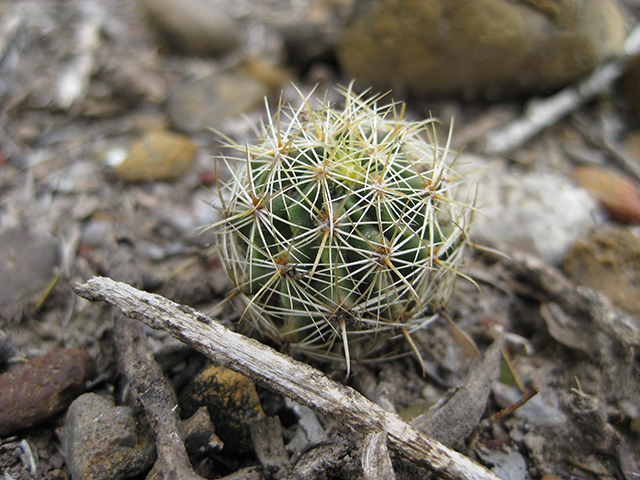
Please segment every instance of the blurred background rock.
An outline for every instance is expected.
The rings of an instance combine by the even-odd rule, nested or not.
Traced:
[[[615,1],[530,0],[518,2],[503,0],[480,0],[469,2],[461,0],[407,1],[375,0],[355,2],[353,13],[342,31],[337,50],[339,61],[347,75],[364,80],[379,89],[399,89],[418,96],[456,95],[469,99],[481,97],[495,99],[520,94],[549,93],[588,73],[605,60],[620,52],[627,30],[624,15]]]

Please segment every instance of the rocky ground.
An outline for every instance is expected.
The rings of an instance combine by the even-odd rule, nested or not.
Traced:
[[[225,299],[231,286],[216,252],[213,231],[202,229],[220,219],[214,204],[218,182],[224,175],[216,163],[226,136],[241,144],[255,138],[255,124],[265,117],[264,97],[272,110],[280,102],[300,103],[301,95],[340,102],[334,87],[357,77],[356,89],[369,84],[407,100],[408,118],[439,118],[442,143],[454,118],[453,148],[460,152],[457,165],[478,188],[471,240],[488,248],[469,252],[464,271],[476,282],[461,281],[447,311],[456,328],[442,318],[414,336],[425,364],[425,375],[403,342],[389,344],[393,359],[354,365],[347,383],[371,400],[509,480],[535,478],[638,479],[640,475],[640,241],[636,224],[640,223],[640,140],[636,59],[623,60],[624,75],[525,143],[499,151],[489,148],[490,133],[517,121],[531,98],[550,95],[562,86],[575,85],[591,70],[619,53],[640,9],[636,2],[594,2],[596,12],[567,6],[582,2],[478,2],[505,25],[523,25],[525,38],[537,38],[533,25],[562,39],[520,43],[517,30],[505,39],[487,33],[475,15],[467,33],[462,16],[453,21],[455,38],[424,38],[424,27],[412,38],[413,16],[447,26],[447,13],[394,11],[395,2],[358,2],[352,17],[352,1],[252,1],[186,2],[160,2],[15,0],[0,4],[0,407],[0,471],[5,479],[164,478],[172,469],[191,478],[363,478],[390,478],[392,465],[397,479],[424,478],[429,472],[349,428],[339,419],[317,413],[217,365],[164,333],[125,319],[111,306],[80,299],[69,286],[100,274],[198,309],[234,329],[240,313]],[[515,59],[534,49],[544,63],[519,73]],[[335,381],[344,381],[345,365],[313,363]],[[362,466],[374,444],[377,468]],[[460,53],[479,46],[470,65]],[[510,62],[480,62],[492,53]],[[166,413],[177,405],[182,421]],[[432,52],[446,52],[441,64]]]

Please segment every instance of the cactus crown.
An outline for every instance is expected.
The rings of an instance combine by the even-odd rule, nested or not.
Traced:
[[[448,150],[424,139],[433,120],[412,123],[403,119],[404,107],[397,104],[378,106],[379,97],[365,99],[348,89],[342,90],[346,103],[340,111],[324,102],[319,109],[311,109],[306,97],[299,108],[281,106],[263,127],[259,144],[243,147],[243,159],[225,159],[232,172],[232,180],[220,190],[222,221],[215,225],[223,263],[245,305],[245,314],[261,332],[311,356],[322,358],[349,358],[356,348],[360,357],[368,354],[387,336],[401,333],[411,342],[410,333],[431,321],[449,300],[461,260],[470,208],[455,200],[454,192],[459,181],[446,162]],[[241,160],[240,168],[233,168],[229,160]]]

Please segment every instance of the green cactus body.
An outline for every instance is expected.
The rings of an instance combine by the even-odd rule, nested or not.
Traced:
[[[446,161],[446,151],[424,139],[431,121],[409,122],[397,115],[397,105],[377,106],[377,98],[366,100],[345,89],[345,107],[339,111],[326,104],[313,111],[305,100],[299,109],[282,109],[263,129],[263,138],[257,145],[242,148],[247,156],[233,172],[233,180],[221,189],[223,219],[217,226],[221,257],[246,306],[245,313],[263,333],[314,357],[341,358],[340,343],[355,355],[365,356],[385,337],[421,327],[445,307],[451,295],[463,249],[470,209],[454,199],[457,180]]]

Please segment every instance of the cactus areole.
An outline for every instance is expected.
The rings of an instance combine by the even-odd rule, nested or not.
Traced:
[[[433,130],[432,120],[412,123],[403,119],[404,105],[378,106],[379,98],[366,99],[353,93],[350,88],[343,91],[345,104],[340,110],[325,103],[314,109],[304,97],[300,107],[281,107],[264,125],[260,142],[240,148],[243,159],[224,159],[232,173],[232,180],[220,189],[220,209],[223,219],[216,226],[222,261],[244,304],[243,318],[248,318],[264,334],[312,357],[337,359],[368,356],[389,336],[403,335],[412,343],[410,334],[433,320],[448,302],[457,277],[471,208],[455,199],[455,191],[460,181],[447,164],[447,150],[426,139]]]

